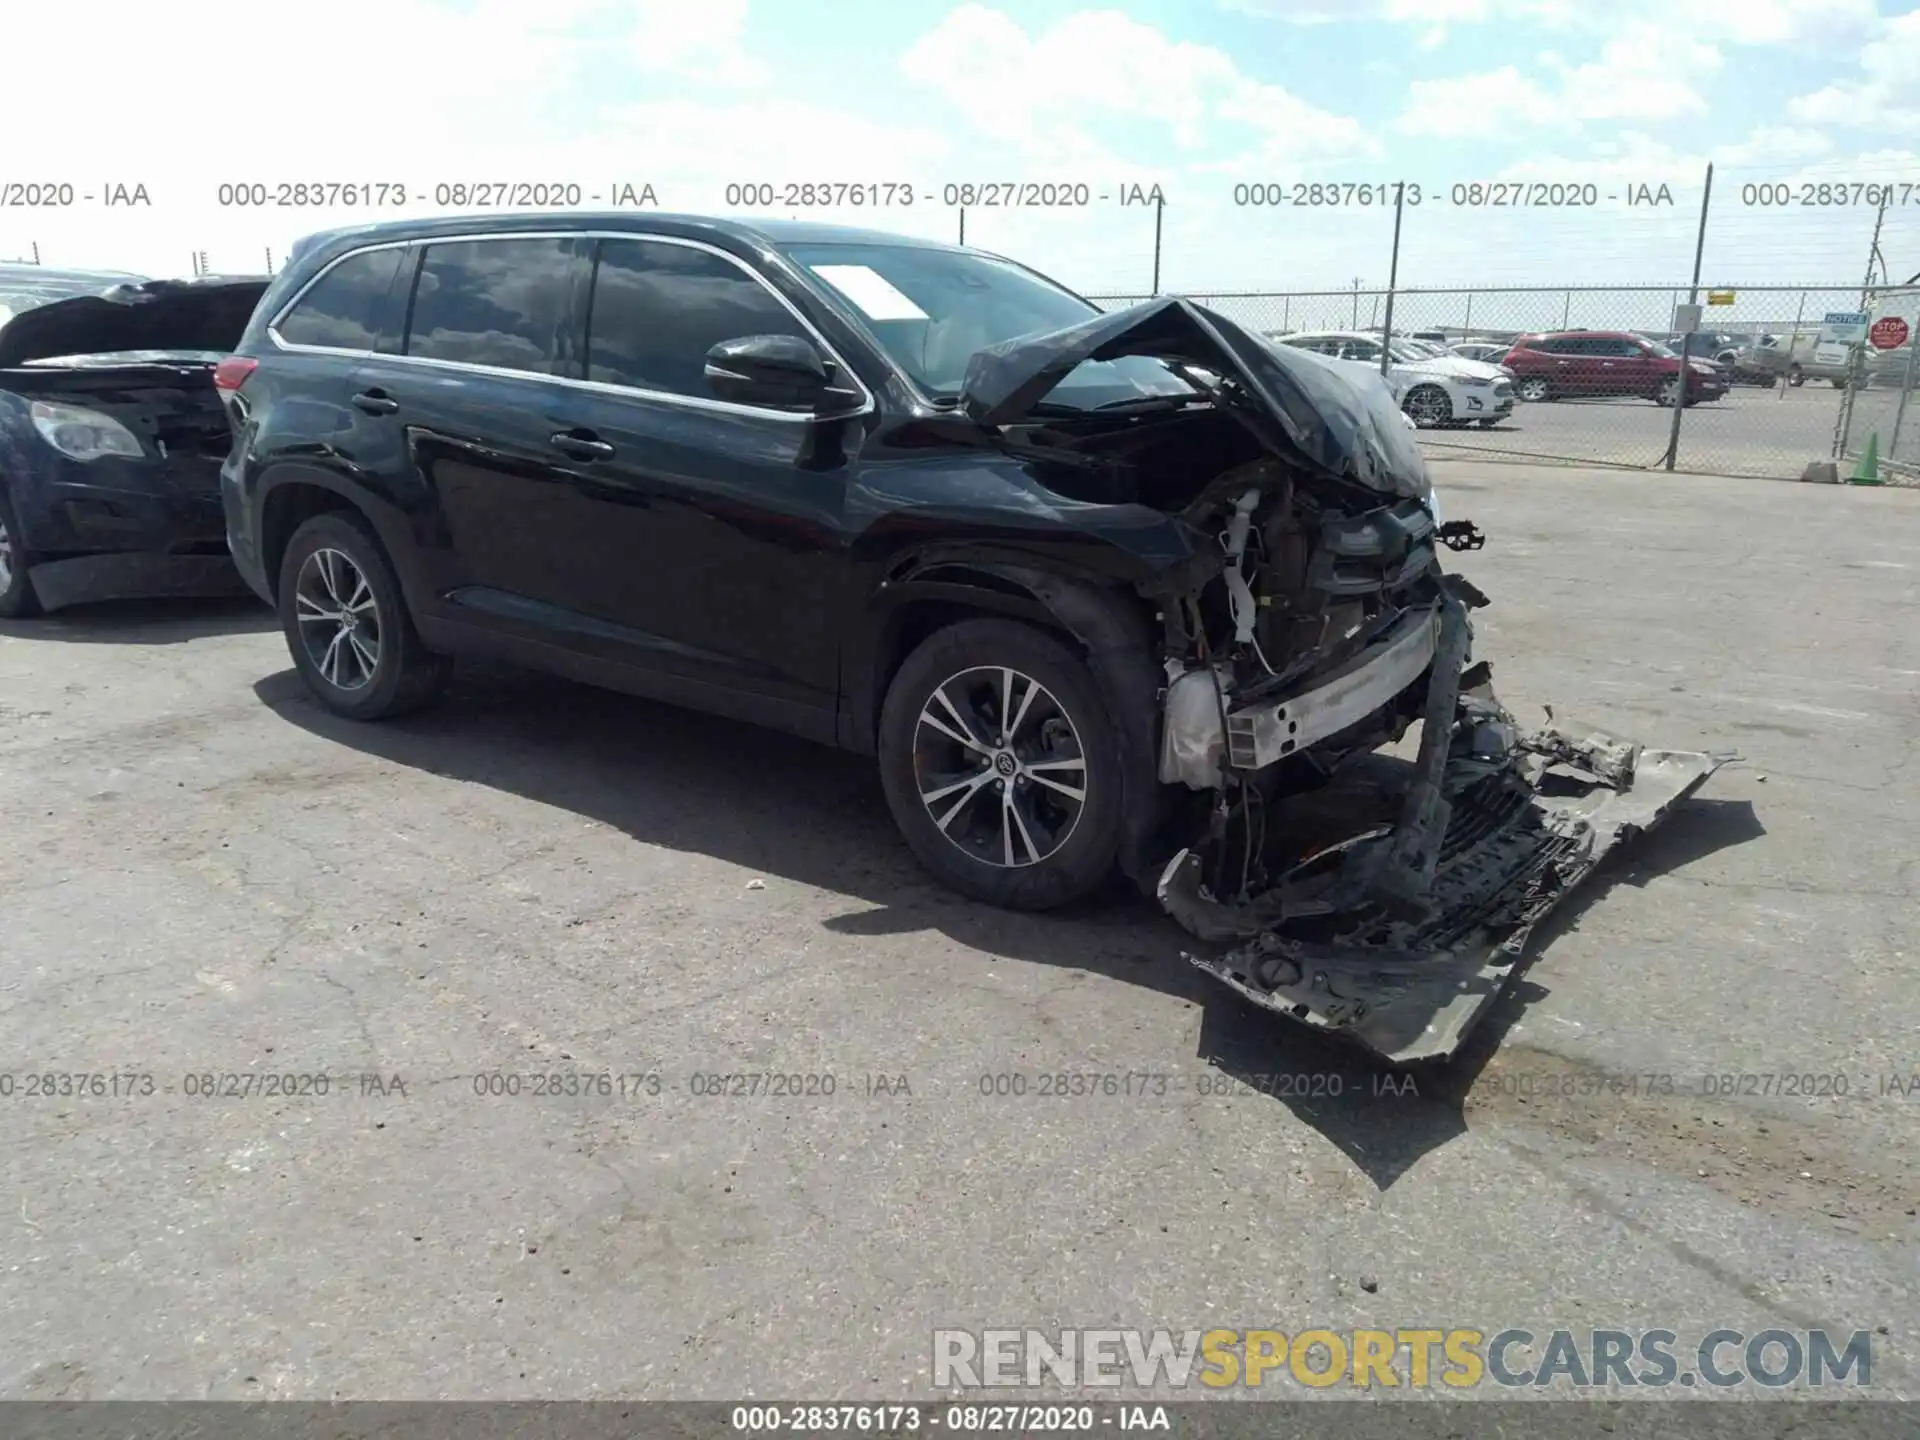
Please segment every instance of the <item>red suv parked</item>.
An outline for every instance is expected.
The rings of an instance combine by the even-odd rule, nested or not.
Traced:
[[[1644,397],[1664,406],[1672,404],[1679,392],[1682,362],[1676,351],[1645,336],[1629,332],[1569,331],[1520,337],[1501,363],[1515,375],[1515,392],[1522,401],[1540,401],[1571,397]],[[1692,358],[1685,400],[1688,405],[1725,396],[1729,385],[1725,374],[1708,360]]]

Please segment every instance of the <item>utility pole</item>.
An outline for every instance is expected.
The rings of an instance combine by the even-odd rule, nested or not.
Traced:
[[[1380,359],[1380,372],[1383,378],[1389,377],[1392,358],[1391,348],[1398,263],[1404,203],[1404,182],[1397,184],[1392,245]]]
[[[1160,290],[1163,216],[1164,212],[1164,196],[1156,196],[1155,207],[1154,242],[1152,274],[1152,295],[1158,297]]]
[[[1682,338],[1679,372],[1677,376],[1668,448],[1665,457],[1665,469],[1671,473],[1676,467],[1682,417],[1691,383],[1691,351],[1693,332],[1689,331]],[[1708,164],[1706,171],[1696,244],[1696,251],[1688,302],[1689,307],[1697,305],[1714,166]]]

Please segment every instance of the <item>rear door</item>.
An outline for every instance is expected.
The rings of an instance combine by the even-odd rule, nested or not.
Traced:
[[[563,602],[569,588],[570,456],[555,442],[575,427],[577,391],[557,382],[582,374],[581,335],[590,242],[577,235],[549,234],[429,241],[417,253],[401,353],[368,358],[351,377],[349,403],[383,433],[389,457],[378,473],[402,476],[409,493],[395,498],[411,513],[426,596],[415,598],[437,612],[533,635],[550,628],[547,608]]]
[[[1557,394],[1569,396],[1585,396],[1599,393],[1600,380],[1588,340],[1583,336],[1563,335],[1549,338],[1540,345],[1548,361],[1542,369]]]
[[[1596,352],[1594,362],[1597,393],[1614,396],[1637,396],[1649,392],[1656,383],[1652,370],[1652,356],[1641,345],[1629,339],[1610,337],[1597,337],[1590,342]]]

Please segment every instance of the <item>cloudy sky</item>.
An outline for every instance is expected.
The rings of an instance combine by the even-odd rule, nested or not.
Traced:
[[[1730,286],[1859,285],[1868,263],[1876,208],[1862,189],[1828,190],[1825,204],[1800,205],[1803,184],[1892,186],[1882,249],[1896,280],[1920,271],[1920,12],[1910,0],[1140,0],[1092,5],[1052,0],[337,0],[325,6],[258,0],[236,10],[69,0],[8,15],[6,85],[13,115],[50,117],[30,141],[17,129],[0,167],[0,261],[39,252],[44,263],[184,274],[200,250],[217,270],[256,270],[300,233],[366,218],[432,212],[437,187],[502,181],[581,186],[582,201],[649,184],[663,209],[726,213],[729,183],[876,182],[914,203],[807,213],[944,238],[958,232],[946,185],[1026,180],[1089,188],[1086,207],[970,209],[967,240],[1017,255],[1089,293],[1145,292],[1154,278],[1154,210],[1119,203],[1128,186],[1162,187],[1161,287],[1192,292],[1333,290],[1383,285],[1392,262],[1392,208],[1237,204],[1256,195],[1291,200],[1296,183],[1419,187],[1402,220],[1401,286],[1672,285],[1690,277],[1706,165],[1715,163],[1704,278]],[[220,186],[379,183],[409,192],[401,210],[221,206]],[[1594,206],[1475,207],[1455,185],[1535,180]],[[22,207],[23,186],[73,186],[72,207]],[[150,206],[103,206],[101,195],[144,185]]]

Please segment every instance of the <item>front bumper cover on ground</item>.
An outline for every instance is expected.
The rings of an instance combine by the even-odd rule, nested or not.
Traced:
[[[1455,1054],[1513,977],[1532,929],[1575,892],[1609,853],[1656,824],[1734,755],[1652,750],[1602,734],[1579,736],[1551,728],[1522,739],[1488,689],[1462,693],[1459,669],[1436,665],[1420,758],[1412,763],[1380,755],[1362,756],[1272,825],[1312,831],[1314,820],[1351,830],[1303,859],[1275,889],[1239,905],[1223,905],[1204,893],[1200,857],[1185,850],[1168,865],[1157,887],[1161,904],[1193,935],[1231,948],[1186,958],[1245,998],[1313,1028],[1341,1033],[1394,1064],[1443,1061]]]

